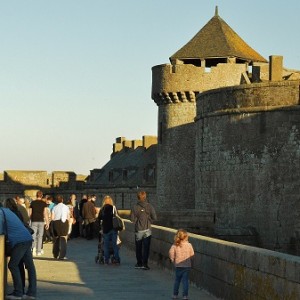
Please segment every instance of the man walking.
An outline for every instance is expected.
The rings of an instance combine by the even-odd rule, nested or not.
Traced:
[[[47,205],[45,201],[43,201],[43,194],[40,190],[36,194],[36,200],[32,201],[30,205],[30,211],[31,227],[34,231],[32,238],[33,238],[33,246],[32,244],[33,251],[33,255],[38,255],[39,257],[42,253],[42,246],[43,240],[44,228],[48,229],[49,227],[49,220],[47,208]]]
[[[152,205],[146,201],[146,191],[141,191],[137,193],[138,203],[132,208],[130,216],[131,221],[135,224],[135,237],[136,255],[137,263],[134,268],[140,269],[149,270],[148,261],[150,252],[151,234],[152,234],[151,229],[151,225],[157,218],[156,213]]]
[[[94,233],[94,226],[96,219],[96,214],[95,201],[95,197],[93,194],[92,196],[88,196],[87,202],[83,204],[82,215],[84,219],[85,228],[86,232],[86,239],[90,240],[93,239]]]
[[[68,206],[63,203],[63,196],[59,195],[57,197],[57,205],[55,205],[52,211],[52,216],[51,216],[53,224],[53,233],[54,237],[52,253],[54,258],[62,260],[66,260],[67,244],[67,239],[69,228],[70,211]]]

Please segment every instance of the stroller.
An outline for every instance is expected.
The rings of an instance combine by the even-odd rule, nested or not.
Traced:
[[[98,238],[98,251],[96,256],[95,257],[95,263],[102,264],[104,264],[104,241],[102,228],[100,227]],[[114,253],[112,243],[110,240],[109,255],[110,253],[110,261],[113,265],[116,261],[114,257]],[[117,242],[119,249],[121,245],[121,241],[118,235],[118,240]]]

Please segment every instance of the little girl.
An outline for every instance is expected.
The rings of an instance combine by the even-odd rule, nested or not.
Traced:
[[[188,234],[184,229],[179,229],[176,233],[174,239],[174,243],[171,247],[169,251],[169,257],[172,262],[175,266],[175,279],[173,291],[173,295],[172,299],[178,299],[178,296],[180,283],[182,280],[183,288],[183,299],[188,299],[189,279],[189,273],[191,269],[192,264],[192,260],[194,256],[194,251],[192,245],[188,241]]]

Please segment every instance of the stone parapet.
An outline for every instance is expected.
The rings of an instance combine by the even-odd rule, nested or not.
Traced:
[[[189,241],[193,245],[195,253],[194,263],[190,275],[190,279],[196,286],[204,288],[219,298],[227,300],[238,299],[270,299],[274,300],[285,299],[298,299],[300,292],[300,257],[285,254],[272,251],[225,241],[194,234],[190,234]],[[152,263],[160,267],[173,271],[173,266],[170,262],[168,256],[168,251],[173,243],[176,230],[174,229],[152,225],[151,251],[150,258]],[[125,221],[126,226],[126,230],[121,233],[121,238],[124,244],[134,250],[134,226],[130,221]]]
[[[207,117],[219,114],[251,112],[252,111],[256,113],[260,111],[270,111],[276,109],[290,109],[291,107],[299,105],[299,86],[300,82],[298,81],[285,81],[261,83],[256,83],[248,85],[243,85],[230,87],[226,87],[204,92],[197,97],[197,115],[196,120],[200,118]]]
[[[247,71],[247,66],[244,64],[234,64],[220,63],[216,66],[211,68],[199,67],[189,64],[180,64],[172,65],[168,64],[156,66],[152,68],[152,98],[156,103],[157,105],[182,102],[194,102],[197,95],[200,92],[220,87],[239,85],[242,79],[242,74]]]

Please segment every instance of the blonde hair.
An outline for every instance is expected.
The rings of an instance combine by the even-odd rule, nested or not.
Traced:
[[[183,241],[188,239],[188,235],[187,231],[183,229],[179,229],[176,233],[174,239],[174,244],[177,246],[179,246],[182,242]]]
[[[114,206],[114,203],[112,198],[108,195],[107,195],[105,196],[104,197],[102,203],[102,207],[107,204]]]

